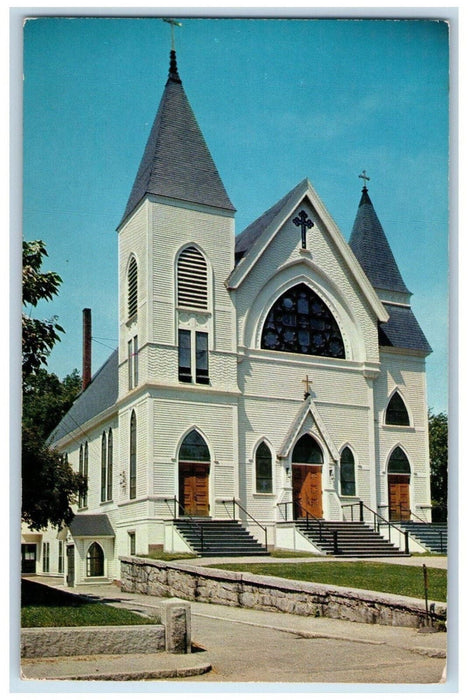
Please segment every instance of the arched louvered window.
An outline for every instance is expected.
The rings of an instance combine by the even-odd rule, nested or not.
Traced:
[[[264,441],[257,448],[255,457],[256,479],[256,493],[272,493],[273,489],[272,476],[272,453]]]
[[[108,501],[112,500],[113,474],[113,436],[112,429],[109,429],[108,437],[107,464],[107,499]]]
[[[410,474],[411,470],[409,462],[407,457],[401,447],[397,446],[393,451],[390,457],[388,465],[388,473],[393,474]]]
[[[86,484],[84,493],[83,498],[83,507],[87,507],[88,503],[88,442],[86,442],[84,446],[84,455],[83,474],[86,480]]]
[[[79,450],[79,475],[82,476],[84,475],[84,449],[82,443]],[[84,492],[83,488],[80,488],[78,496],[78,507],[81,508],[83,507],[84,497]]]
[[[138,267],[135,259],[132,255],[128,270],[128,317],[130,318],[137,314],[138,308]]]
[[[385,424],[389,425],[404,426],[409,426],[410,424],[409,415],[404,402],[399,392],[397,390],[392,396],[387,407],[385,417]]]
[[[100,545],[95,542],[93,542],[89,548],[87,553],[86,560],[86,573],[87,577],[104,576],[104,554],[102,549]]]
[[[180,253],[177,264],[177,305],[183,307],[191,307],[201,309],[208,309],[208,281],[207,264],[205,258],[199,250],[193,246],[189,246]]]
[[[320,297],[306,285],[302,283],[293,287],[279,297],[270,310],[265,321],[261,338],[261,349],[338,358],[345,358],[345,350],[342,336],[338,324],[330,310]]]
[[[355,463],[353,453],[349,447],[345,447],[341,453],[340,464],[340,484],[341,494],[344,496],[356,496],[355,471]]]
[[[101,442],[101,502],[106,501],[107,489],[107,441],[105,432],[103,432]]]
[[[134,411],[132,411],[130,423],[130,458],[129,481],[129,499],[136,499],[136,470],[137,448],[137,429],[136,416]]]

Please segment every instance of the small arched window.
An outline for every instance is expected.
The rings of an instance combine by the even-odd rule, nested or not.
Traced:
[[[189,246],[180,253],[177,263],[177,305],[183,307],[192,307],[200,309],[208,309],[208,277],[207,264],[205,259],[201,252],[194,246]]]
[[[97,542],[93,542],[89,548],[87,553],[86,560],[86,573],[87,577],[95,577],[104,575],[104,555],[103,551],[101,547]]]
[[[407,457],[405,453],[401,447],[397,446],[393,451],[390,457],[388,465],[388,473],[395,474],[410,474],[411,470],[409,462]]]
[[[138,268],[136,260],[132,255],[128,270],[128,317],[130,318],[137,314],[138,308]]]
[[[272,493],[273,489],[272,476],[272,453],[264,441],[257,447],[255,458],[256,480],[256,493]]]
[[[84,456],[83,475],[86,480],[86,484],[83,496],[83,507],[87,507],[88,501],[88,442],[86,442],[84,446]]]
[[[409,415],[404,402],[399,392],[397,390],[392,396],[387,407],[385,417],[385,425],[407,426],[410,425]]]
[[[210,462],[210,455],[208,447],[205,441],[198,431],[194,429],[184,439],[180,448],[179,455],[179,461],[190,462]]]
[[[341,453],[340,464],[340,484],[341,494],[344,496],[356,496],[355,471],[355,463],[353,453],[349,447],[345,447]]]
[[[137,452],[137,424],[135,412],[132,411],[130,423],[130,448],[129,483],[129,499],[136,499],[136,474]]]
[[[292,462],[298,464],[323,464],[323,456],[322,451],[316,440],[306,433],[299,439],[294,448],[292,456]]]

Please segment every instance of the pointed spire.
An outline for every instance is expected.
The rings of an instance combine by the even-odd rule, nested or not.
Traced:
[[[365,182],[349,242],[351,248],[373,286],[377,289],[409,294],[410,293],[404,282],[381,224],[378,218],[368,192],[368,189]]]
[[[145,196],[151,194],[231,211],[235,210],[228,196],[185,93],[178,71],[175,51],[171,50],[170,55],[169,74],[164,91],[127,204],[120,226]]]

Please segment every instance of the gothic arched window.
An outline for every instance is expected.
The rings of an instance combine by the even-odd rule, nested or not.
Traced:
[[[321,298],[306,285],[302,283],[293,287],[279,297],[270,310],[264,324],[261,339],[261,348],[271,350],[337,358],[345,358],[345,351],[341,332],[333,315]]]
[[[210,462],[210,455],[208,447],[205,441],[198,431],[194,429],[184,439],[180,448],[179,455],[179,461],[190,462]]]
[[[128,317],[130,318],[137,314],[138,306],[138,270],[137,263],[134,257],[132,256],[129,266],[128,271]]]
[[[177,263],[177,305],[184,307],[194,307],[200,309],[208,309],[208,273],[206,260],[201,252],[195,246],[189,246],[180,253]]]
[[[272,453],[264,441],[257,448],[255,457],[256,483],[256,493],[272,493],[273,489],[272,476]]]
[[[107,499],[108,501],[112,500],[113,474],[113,436],[112,429],[109,429],[108,440],[108,445],[107,456],[108,460],[107,465]]]
[[[320,447],[314,438],[307,434],[305,434],[299,439],[294,448],[292,456],[292,463],[303,464],[323,464],[323,455]]]
[[[101,502],[106,501],[107,489],[107,443],[106,434],[107,433],[103,432],[101,442]]]
[[[353,453],[349,447],[345,447],[341,453],[340,462],[340,488],[342,496],[356,496],[355,471],[355,463]]]
[[[408,412],[404,402],[399,392],[397,390],[392,396],[387,407],[385,417],[385,424],[390,425],[405,426],[409,426],[410,422]]]
[[[387,472],[393,474],[410,474],[411,472],[410,465],[407,457],[401,447],[397,446],[393,451],[390,457]]]

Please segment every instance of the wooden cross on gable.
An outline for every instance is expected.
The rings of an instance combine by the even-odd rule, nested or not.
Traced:
[[[297,216],[293,220],[293,222],[296,226],[301,227],[302,247],[304,250],[306,247],[306,231],[314,226],[314,223],[308,218],[307,213],[302,209]]]
[[[309,378],[307,374],[306,377],[301,383],[305,384],[305,387],[304,400],[308,398],[310,395],[310,384],[313,382]]]

